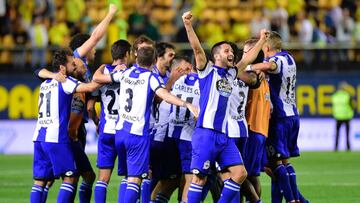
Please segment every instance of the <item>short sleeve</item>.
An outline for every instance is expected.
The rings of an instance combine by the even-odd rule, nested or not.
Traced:
[[[81,59],[84,63],[84,64],[88,63],[86,61],[86,57],[85,56],[83,57],[82,58],[78,52],[78,49],[77,49],[73,52],[73,56],[76,58],[77,58]]]
[[[111,78],[113,82],[118,82],[119,84],[122,74],[123,76],[123,71],[117,71],[115,72],[110,74]]]
[[[150,82],[149,80],[150,86],[150,87],[155,93],[157,89],[161,88],[165,88],[165,86],[162,79],[161,78],[161,77],[156,74],[153,74],[153,72],[150,76]]]
[[[76,88],[80,83],[80,82],[75,79],[71,77],[68,77],[63,84],[62,82],[61,84],[63,89],[66,94],[71,94],[75,92]]]
[[[72,100],[71,107],[71,111],[72,113],[81,114],[83,113],[85,105],[85,102],[82,97],[84,96],[80,95],[84,93],[76,93],[76,96],[75,94]]]
[[[275,74],[279,74],[281,72],[282,64],[282,60],[281,62],[280,58],[276,57],[273,57],[269,59],[269,62],[274,62],[276,65],[276,69],[272,71],[268,71],[268,73]]]
[[[211,61],[207,61],[207,62],[204,69],[200,70],[198,70],[199,79],[200,78],[204,78],[214,69],[213,67],[213,63]]]

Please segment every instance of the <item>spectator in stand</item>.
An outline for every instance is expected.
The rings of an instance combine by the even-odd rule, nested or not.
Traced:
[[[308,45],[312,42],[313,34],[313,26],[310,21],[308,17],[308,16],[304,10],[301,10],[297,15],[297,21],[295,26],[298,34],[298,41],[301,42],[304,46]],[[303,51],[304,63],[307,69],[310,65],[312,61],[313,55],[313,53],[309,50],[305,50]]]
[[[32,50],[32,54],[31,61],[32,68],[36,69],[36,67],[45,67],[46,63],[46,50],[48,43],[48,33],[46,28],[44,24],[43,23],[43,18],[40,16],[35,16],[33,25],[30,28],[29,33]]]
[[[14,24],[12,35],[14,42],[14,50],[12,54],[12,63],[15,70],[24,70],[26,62],[26,53],[25,49],[29,41],[29,37],[28,34],[23,27],[21,23],[21,19],[17,18]]]
[[[271,30],[270,25],[269,19],[266,17],[263,10],[258,10],[254,12],[255,16],[254,17],[251,21],[250,25],[251,29],[251,37],[255,37],[258,38],[259,36],[260,31],[263,27],[264,28],[268,30]]]
[[[49,38],[50,44],[59,47],[63,47],[69,44],[70,31],[67,26],[65,22],[61,19],[55,19],[52,23],[52,24],[49,30]]]

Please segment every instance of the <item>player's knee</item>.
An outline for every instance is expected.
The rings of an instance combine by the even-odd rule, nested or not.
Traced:
[[[89,171],[82,174],[82,176],[83,180],[87,183],[90,184],[94,183],[94,182],[96,178],[96,176],[94,172],[93,171]]]
[[[240,184],[244,182],[247,176],[247,172],[244,166],[242,164],[241,166],[237,166],[237,167],[233,169],[235,170],[231,170],[231,179],[236,182]]]
[[[192,181],[191,182],[195,184],[203,186],[204,185],[205,185],[207,178],[208,177],[198,174],[194,174],[192,178]]]

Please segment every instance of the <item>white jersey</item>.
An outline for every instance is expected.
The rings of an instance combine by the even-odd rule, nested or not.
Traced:
[[[33,135],[33,141],[49,142],[56,143],[65,143],[70,142],[68,131],[68,126],[70,114],[73,93],[79,83],[77,80],[69,76],[63,84],[53,79],[49,79],[45,81],[40,85],[39,100],[38,106],[39,108],[38,119],[34,134]]]
[[[264,61],[271,61],[277,64],[277,69],[273,72],[269,72],[269,82],[271,102],[273,107],[273,111],[272,115],[279,118],[283,117],[294,116],[298,116],[298,112],[296,106],[295,94],[296,76],[296,65],[294,60],[292,56],[286,51],[282,51],[267,59]]]
[[[153,140],[163,142],[165,138],[168,128],[170,109],[171,105],[168,103],[164,101],[163,101],[159,103],[161,104],[155,102],[153,103],[151,111],[150,123],[150,127],[151,133],[153,137]],[[166,84],[170,76],[170,72],[166,71],[165,75],[161,75],[161,74],[155,64],[152,68],[152,72],[157,75],[161,78],[163,83]]]
[[[232,94],[230,98],[230,116],[228,117],[227,134],[230,138],[248,137],[248,126],[245,117],[245,109],[247,101],[249,87],[242,81],[236,78],[233,82],[233,89]]]
[[[169,124],[169,129],[168,133],[169,137],[177,138],[182,140],[191,141],[193,131],[196,123],[195,122],[193,114],[186,108],[173,105],[171,107],[171,113],[169,118],[168,116]],[[197,74],[192,73],[181,77],[174,83],[171,93],[176,96],[185,101],[194,105],[195,106],[199,106],[200,93],[199,86],[199,79]]]
[[[129,133],[139,135],[149,135],[149,123],[151,107],[153,102],[154,94],[158,88],[164,88],[164,85],[158,75],[154,74],[150,70],[139,67],[135,64],[134,68],[128,69],[122,72],[116,72],[111,75],[114,82],[120,82],[119,107],[119,117],[118,121],[116,125],[116,130],[123,130]]]
[[[102,128],[103,133],[113,134],[117,133],[115,131],[116,122],[118,119],[119,100],[119,95],[120,87],[118,83],[113,83],[102,86],[99,90],[101,98],[101,108],[100,121],[99,125],[101,130]],[[111,66],[113,65],[106,64],[104,70],[104,74],[109,74],[113,71],[116,66]]]
[[[229,114],[230,104],[230,96],[232,93],[232,85],[233,81],[236,77],[237,73],[237,69],[233,68],[227,69],[215,66],[210,61],[206,65],[205,69],[198,71],[199,75],[200,97],[199,105],[200,109],[198,121],[196,126],[199,127],[211,129],[219,132],[226,133],[226,127]]]

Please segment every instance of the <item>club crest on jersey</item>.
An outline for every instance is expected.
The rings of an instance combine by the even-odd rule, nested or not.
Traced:
[[[232,91],[232,87],[231,85],[226,78],[223,78],[219,80],[216,83],[216,88],[219,92],[219,94],[225,97],[229,97],[230,96]]]
[[[208,169],[210,168],[210,161],[208,160],[206,161],[205,161],[203,165],[203,169],[207,170]]]

